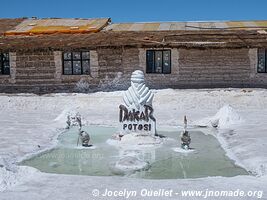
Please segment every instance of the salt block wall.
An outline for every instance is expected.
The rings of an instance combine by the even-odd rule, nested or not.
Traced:
[[[257,49],[188,49],[166,48],[167,49],[171,49],[171,74],[145,74],[147,83],[151,88],[164,88],[168,87],[179,88],[226,87],[267,87],[267,74],[261,74],[257,73]],[[139,69],[146,72],[146,48],[117,48],[115,49],[101,49],[97,50],[99,62],[99,79],[108,78],[109,82],[115,78],[118,72],[122,72],[125,83],[129,82],[131,73],[135,70]],[[152,48],[156,50],[162,48]]]
[[[56,70],[55,65],[54,55],[52,51],[43,51],[25,52],[20,51],[16,52],[9,52],[10,68],[10,75],[3,75],[5,76],[0,75],[0,92],[39,92],[39,87],[50,88],[46,86],[57,84],[57,80],[55,78],[55,74]]]
[[[62,75],[62,51],[45,51],[23,52],[10,52],[11,75],[0,76],[0,92],[60,92],[60,91],[69,92],[75,91],[76,84],[82,80],[88,82],[92,88],[98,87],[101,82],[109,83],[113,84],[113,88],[117,87],[126,89],[130,84],[130,76],[133,71],[138,69],[146,71],[146,48],[116,47],[118,48],[98,48],[90,51],[90,57],[91,75]],[[166,48],[164,49],[171,49],[171,74],[145,74],[147,83],[152,88],[165,88],[169,87],[176,88],[227,87],[267,87],[267,74],[257,73],[257,49],[188,49]],[[119,80],[114,82],[114,78]]]
[[[54,55],[52,51],[41,51],[35,52],[37,51],[33,52],[16,52],[16,73],[15,77],[16,81],[15,80],[16,84],[29,85],[39,84],[43,85],[56,83],[57,81],[55,78],[55,73],[56,71],[55,66]]]
[[[201,88],[206,87],[210,88],[219,87],[267,87],[267,74],[261,73],[257,73],[257,49],[179,49],[175,48],[171,50],[172,59],[171,57],[171,74],[146,74],[146,78],[149,85],[160,88],[164,87],[183,88]],[[139,49],[140,65],[145,72],[146,66],[145,49]]]
[[[191,85],[194,84],[201,86],[209,86],[214,87],[221,86],[236,86],[238,87],[243,85],[249,83],[250,73],[250,62],[248,54],[248,49],[209,49],[207,50],[180,50],[179,53],[179,82],[182,83]]]
[[[123,57],[122,52],[122,48],[102,48],[97,50],[98,57],[99,71],[99,79],[103,79],[107,78],[111,79],[111,80],[115,78],[118,72],[122,72],[123,71],[122,58]]]

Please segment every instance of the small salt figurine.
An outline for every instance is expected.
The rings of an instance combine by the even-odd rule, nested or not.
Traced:
[[[181,134],[181,148],[187,150],[190,148],[189,146],[191,142],[191,140],[189,132],[187,130],[187,119],[185,115],[184,117],[184,129],[182,133]]]
[[[93,145],[89,145],[90,139],[90,135],[85,131],[80,130],[79,133],[77,144],[78,147],[79,141],[81,141],[83,147],[90,147]]]
[[[82,126],[82,121],[81,116],[78,112],[76,115],[76,121],[79,127],[79,130],[81,130]]]
[[[68,115],[67,118],[66,125],[67,123],[66,129],[69,129],[71,125],[70,115]]]

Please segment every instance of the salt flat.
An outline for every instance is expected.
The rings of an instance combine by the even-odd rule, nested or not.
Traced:
[[[238,113],[242,120],[237,123],[226,123],[218,129],[216,136],[229,157],[235,160],[238,164],[256,176],[239,176],[230,178],[220,177],[210,177],[198,179],[163,180],[144,180],[119,177],[95,177],[66,175],[46,174],[29,167],[18,167],[15,163],[26,157],[54,146],[58,135],[64,128],[66,114],[70,111],[79,111],[84,118],[85,124],[93,124],[113,126],[118,126],[118,107],[122,102],[122,92],[101,92],[89,94],[54,94],[39,96],[30,94],[8,95],[0,94],[0,167],[0,188],[0,199],[114,199],[121,199],[114,197],[92,197],[92,189],[99,189],[101,193],[107,188],[111,190],[126,189],[139,190],[143,188],[160,189],[191,190],[195,189],[200,190],[233,190],[237,189],[246,191],[253,190],[260,190],[264,191],[263,198],[267,198],[267,120],[267,90],[261,89],[224,89],[202,90],[177,90],[168,89],[154,91],[155,97],[153,105],[159,128],[174,128],[182,125],[183,117],[186,113],[189,120],[189,125],[194,125],[203,119],[215,115],[220,108],[228,104]],[[167,197],[151,197],[151,199],[170,199]],[[137,196],[131,199],[144,199],[144,197]],[[251,197],[240,197],[240,199],[254,199]],[[173,200],[178,198],[174,195]]]

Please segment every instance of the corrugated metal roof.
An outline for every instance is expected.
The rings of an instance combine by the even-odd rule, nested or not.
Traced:
[[[0,36],[7,31],[12,29],[19,24],[24,20],[23,18],[11,19],[1,19],[0,17]]]
[[[256,29],[254,30],[263,29],[267,29],[267,20],[265,21],[222,21],[208,22],[210,21],[204,22],[158,22],[136,23],[118,23],[112,24],[104,28],[104,30],[109,31],[158,31],[179,30],[207,30],[220,29],[225,30],[223,29],[236,30],[251,30]]]
[[[28,35],[62,33],[83,33],[98,32],[108,24],[110,20],[109,18],[103,18],[101,19],[26,19],[19,24],[11,30],[5,32],[5,35]]]

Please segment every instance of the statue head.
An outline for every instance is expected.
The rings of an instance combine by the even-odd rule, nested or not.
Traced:
[[[144,78],[144,74],[143,71],[139,70],[137,70],[133,72],[131,76],[131,82],[136,84],[140,84],[145,82]]]

